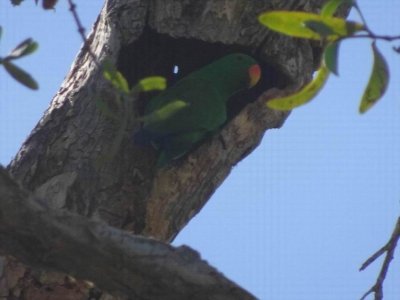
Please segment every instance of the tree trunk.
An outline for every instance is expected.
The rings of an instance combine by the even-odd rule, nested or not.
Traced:
[[[309,81],[319,60],[319,49],[305,40],[293,39],[270,32],[258,23],[256,15],[267,10],[280,9],[318,11],[324,0],[283,1],[270,0],[256,1],[234,0],[107,0],[88,40],[89,53],[86,46],[81,50],[69,73],[49,107],[8,168],[9,173],[24,187],[42,199],[47,199],[46,205],[52,209],[65,210],[137,234],[168,242],[172,240],[194,215],[198,213],[216,189],[230,173],[231,168],[252,151],[260,142],[266,130],[280,127],[288,114],[270,110],[265,107],[265,100],[277,94],[287,93]],[[245,52],[256,58],[262,66],[263,80],[254,91],[237,96],[230,108],[230,120],[221,131],[174,164],[162,169],[155,169],[157,153],[150,147],[141,147],[134,144],[132,136],[139,126],[137,119],[141,112],[146,95],[132,99],[133,106],[125,123],[109,118],[99,107],[99,102],[115,105],[117,93],[103,77],[101,66],[106,59],[116,64],[132,86],[141,78],[154,74],[166,77],[171,84],[177,79],[172,70],[175,65],[179,66],[179,78],[229,52]],[[112,299],[89,284],[67,280],[64,275],[53,276],[40,271],[28,269],[11,258],[3,260],[1,295],[11,295],[19,299]],[[121,140],[114,138],[121,132]],[[244,106],[243,102],[252,102]],[[141,295],[142,299],[151,299]]]

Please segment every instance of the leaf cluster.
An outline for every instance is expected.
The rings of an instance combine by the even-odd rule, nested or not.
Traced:
[[[128,83],[126,79],[121,72],[118,71],[113,63],[109,61],[105,61],[102,67],[103,69],[103,75],[106,80],[112,85],[117,92],[117,96],[114,102],[117,106],[118,110],[125,113],[127,107],[125,106],[129,105],[130,100],[142,92],[148,92],[158,90],[160,91],[166,89],[167,84],[165,78],[160,76],[154,76],[146,77],[138,81],[136,85],[130,88]],[[105,105],[103,105],[105,99],[101,99],[104,101],[99,101],[99,108],[105,113],[110,116],[113,114],[109,108]],[[115,116],[113,117],[119,118],[119,116]]]
[[[354,38],[368,38],[372,40],[371,47],[374,59],[372,70],[370,77],[360,102],[359,109],[359,113],[364,113],[376,103],[384,94],[387,88],[389,80],[389,70],[385,59],[376,45],[376,40],[380,39],[390,41],[400,38],[398,37],[384,37],[375,35],[369,28],[356,1],[354,0],[330,0],[323,7],[319,14],[295,11],[271,11],[263,13],[259,17],[260,22],[271,30],[294,37],[320,41],[324,45],[321,65],[316,75],[312,81],[296,93],[286,97],[273,99],[266,103],[268,107],[279,110],[290,110],[307,103],[313,99],[323,87],[329,77],[330,72],[338,76],[338,60],[339,46],[343,40]],[[333,16],[342,4],[348,4],[355,9],[361,17],[362,23],[347,20]]]
[[[29,73],[24,70],[16,65],[13,61],[17,60],[32,53],[36,51],[38,47],[38,43],[30,38],[23,41],[14,48],[9,54],[4,57],[0,57],[0,65],[3,65],[6,71],[16,80],[20,83],[29,88],[35,90],[39,88],[38,84]],[[2,33],[2,28],[0,25],[0,40]]]
[[[58,0],[42,0],[42,5],[43,9],[54,9],[55,6]],[[24,0],[10,0],[12,5],[16,6],[21,4]],[[35,0],[35,3],[38,4],[38,0]]]

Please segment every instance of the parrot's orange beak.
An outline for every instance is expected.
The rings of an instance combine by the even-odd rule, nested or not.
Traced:
[[[253,64],[248,70],[249,75],[250,79],[249,86],[250,88],[256,85],[258,82],[261,76],[261,70],[259,65],[257,64]]]

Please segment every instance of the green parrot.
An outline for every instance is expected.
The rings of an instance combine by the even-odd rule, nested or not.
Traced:
[[[145,113],[142,119],[143,127],[135,136],[135,141],[139,144],[151,144],[159,150],[158,167],[162,167],[174,160],[184,155],[207,136],[216,131],[227,121],[227,103],[230,97],[237,92],[254,86],[261,77],[261,68],[252,57],[239,53],[234,53],[226,56],[188,75],[166,90],[149,100],[145,108]]]

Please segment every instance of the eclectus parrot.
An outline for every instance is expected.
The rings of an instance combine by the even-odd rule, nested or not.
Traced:
[[[166,90],[149,100],[145,108],[145,114],[143,118],[143,127],[135,136],[135,141],[140,144],[151,144],[159,150],[158,167],[163,167],[171,161],[184,155],[208,135],[218,130],[227,120],[227,103],[230,97],[237,92],[254,86],[260,78],[261,72],[259,65],[252,57],[239,53],[234,53],[226,56],[188,75]]]

